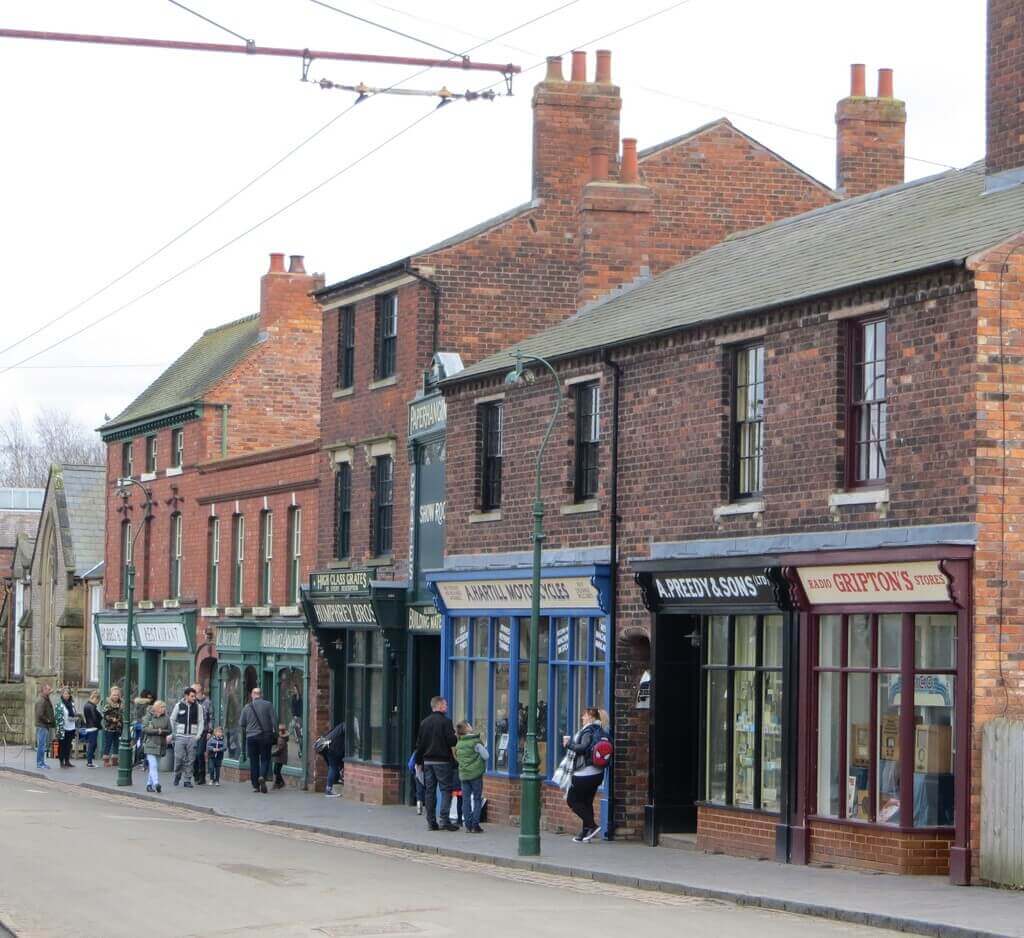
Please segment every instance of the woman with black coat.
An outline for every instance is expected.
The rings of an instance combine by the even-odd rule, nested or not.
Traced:
[[[563,746],[575,755],[571,784],[566,796],[568,807],[581,819],[582,827],[580,833],[572,839],[578,843],[591,842],[601,830],[595,820],[593,802],[604,777],[604,767],[594,766],[591,756],[594,744],[607,735],[601,711],[595,708],[586,708],[581,715],[581,727],[573,737],[563,736]]]
[[[81,733],[85,738],[86,767],[95,769],[94,758],[103,722],[103,717],[99,709],[100,695],[98,691],[93,691],[83,709],[84,723]]]

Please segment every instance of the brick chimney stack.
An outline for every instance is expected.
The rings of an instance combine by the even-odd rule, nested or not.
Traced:
[[[313,322],[319,329],[320,311],[318,304],[309,296],[311,292],[324,286],[324,276],[320,274],[306,274],[303,259],[302,255],[291,255],[287,271],[285,267],[285,254],[271,253],[269,271],[261,277],[260,292],[260,321],[262,330],[279,330],[286,324],[301,325],[304,330]]]
[[[572,52],[570,80],[564,79],[562,57],[548,57],[546,78],[535,86],[533,100],[533,197],[563,202],[570,213],[575,208],[582,183],[588,179],[590,154],[593,147],[601,147],[611,155],[618,149],[621,100],[619,88],[611,81],[611,53],[600,49],[596,55],[594,81],[587,81],[587,53],[582,51]]]
[[[1024,181],[1024,6],[1020,0],[988,0],[986,107],[986,172],[989,177],[1012,170],[1021,170],[1011,178],[1002,180],[1004,185]]]
[[[855,63],[851,68],[851,96],[838,101],[836,114],[837,134],[837,152],[836,189],[844,197],[853,197],[900,184],[904,181],[905,130],[906,118],[905,103],[893,97],[892,70],[883,68],[878,72],[878,93],[876,97],[867,97],[865,86],[865,65]]]
[[[577,294],[577,307],[582,306],[639,277],[650,268],[650,242],[654,200],[652,191],[639,179],[636,139],[624,139],[622,143],[621,169],[617,181],[609,178],[609,153],[599,146],[592,149],[590,180],[583,188],[578,207],[580,239],[580,258]]]

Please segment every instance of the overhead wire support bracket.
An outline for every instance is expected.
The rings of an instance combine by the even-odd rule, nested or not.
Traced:
[[[464,57],[440,59],[392,56],[291,48],[260,46],[247,40],[245,45],[195,42],[103,35],[54,32],[0,28],[0,38],[86,43],[188,51],[247,54],[283,57],[352,61],[374,64],[403,65],[497,72],[504,74],[521,72],[521,67],[505,64],[470,61]]]
[[[348,91],[357,94],[357,103],[376,95],[385,94],[432,97],[440,98],[439,108],[453,100],[462,100],[471,101],[480,99],[492,101],[497,97],[493,90],[477,91],[467,90],[461,93],[452,92],[444,86],[438,90],[397,88],[393,86],[389,87],[373,87],[361,82],[356,85],[337,83],[323,77],[314,83],[324,90],[335,90]]]

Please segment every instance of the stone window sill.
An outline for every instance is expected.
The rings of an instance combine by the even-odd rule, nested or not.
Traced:
[[[347,559],[342,560],[333,560],[327,563],[327,567],[331,569],[347,569],[351,568],[351,561]]]
[[[138,602],[137,605],[140,610],[151,610],[154,608],[154,604],[152,600],[147,600],[143,599]]]
[[[365,565],[369,567],[382,567],[393,566],[395,562],[394,557],[390,555],[387,556],[376,557],[365,560]]]
[[[200,610],[200,615],[205,618],[212,618],[217,617],[220,615],[218,607],[214,606],[212,607],[202,607]]]
[[[292,606],[280,606],[278,612],[279,616],[284,617],[295,617],[301,615],[298,606]]]
[[[176,466],[174,467],[168,467],[165,471],[165,476],[168,477],[179,476],[182,474],[183,470],[181,466]]]
[[[495,510],[486,512],[475,512],[470,514],[467,519],[469,524],[496,522],[501,520],[502,514],[500,510]]]
[[[154,481],[157,477],[157,472],[145,472],[140,475],[140,482]]]
[[[224,608],[224,617],[241,618],[243,610],[241,606],[230,606]]]
[[[562,505],[559,510],[561,515],[570,515],[592,513],[600,512],[601,507],[600,502],[596,500],[590,500],[582,502]]]
[[[180,608],[181,604],[180,599],[165,599],[163,602],[163,608],[172,608],[170,609]]]
[[[397,384],[397,375],[393,375],[386,378],[375,380],[368,385],[368,390],[373,390],[393,386]]]
[[[354,394],[355,388],[351,386],[343,389],[337,389],[332,392],[332,398],[336,400],[339,399],[351,396]]]
[[[268,604],[264,606],[260,606],[252,607],[251,612],[252,617],[256,618],[261,617],[270,617],[271,613],[271,608]]]
[[[887,514],[890,497],[888,487],[876,488],[853,489],[848,491],[831,493],[828,504],[830,513],[833,520],[838,521],[841,508],[850,506],[873,505],[883,519]]]
[[[725,517],[744,515],[756,515],[763,514],[765,507],[764,499],[752,499],[744,501],[735,502],[717,507],[713,510],[714,521],[718,521]]]

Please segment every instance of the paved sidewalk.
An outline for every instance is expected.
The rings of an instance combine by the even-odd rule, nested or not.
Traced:
[[[779,864],[665,848],[651,848],[633,842],[574,844],[568,836],[542,835],[542,857],[531,859],[517,857],[517,830],[506,826],[488,824],[485,836],[429,831],[411,807],[372,806],[289,789],[262,795],[253,793],[248,783],[227,783],[217,788],[205,786],[189,790],[173,787],[167,775],[163,795],[147,795],[142,771],[136,771],[132,789],[116,787],[116,769],[87,770],[81,762],[68,771],[56,767],[44,773],[35,770],[31,754],[24,761],[19,750],[9,750],[3,770],[44,776],[54,781],[116,791],[128,796],[165,801],[211,813],[425,851],[433,851],[487,863],[565,874],[640,888],[680,893],[946,938],[1024,937],[1024,893],[981,887],[954,887],[941,877],[903,877]]]

